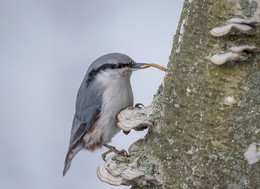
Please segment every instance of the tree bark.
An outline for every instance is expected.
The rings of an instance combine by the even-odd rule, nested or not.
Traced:
[[[240,45],[252,45],[260,47],[260,26],[255,27],[256,34],[251,36],[245,34],[233,35],[229,34],[223,37],[213,37],[209,32],[212,28],[225,25],[231,17],[249,18],[259,21],[260,15],[260,0],[186,0],[175,37],[168,67],[168,73],[164,86],[160,88],[153,102],[153,117],[158,131],[147,134],[143,150],[159,164],[159,177],[162,185],[147,187],[149,188],[260,188],[260,158],[257,154],[260,150],[260,55],[256,53],[246,61],[237,61],[218,66],[210,62],[209,58],[215,54],[228,51],[228,47]],[[137,189],[146,187],[133,187]],[[252,164],[252,158],[256,158]]]

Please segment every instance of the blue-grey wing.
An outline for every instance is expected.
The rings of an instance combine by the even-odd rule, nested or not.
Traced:
[[[69,147],[66,157],[64,165],[63,175],[65,175],[71,164],[71,162],[73,158],[82,148],[82,138],[91,128],[95,122],[98,118],[101,110],[102,97],[104,90],[104,89],[101,85],[97,83],[92,81],[92,82],[87,83],[86,77],[83,81],[80,88],[78,92],[76,103],[76,111],[73,122],[71,131],[71,135]]]
[[[84,135],[86,133],[90,130],[93,125],[98,118],[101,110],[102,98],[103,93],[104,91],[104,87],[100,84],[96,82],[86,83],[86,80],[83,80],[83,81],[80,88],[78,92],[76,103],[76,110],[72,126],[71,133],[70,143],[70,147],[72,147],[78,142],[79,142]]]

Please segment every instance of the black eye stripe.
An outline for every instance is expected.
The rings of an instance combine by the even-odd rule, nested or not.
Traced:
[[[129,64],[110,64],[108,67],[111,69],[118,69],[126,67],[131,67],[131,66],[130,62]]]
[[[87,86],[92,82],[94,78],[100,71],[108,69],[119,69],[127,67],[129,67],[133,66],[134,63],[132,62],[124,64],[105,64],[96,69],[92,70],[88,75],[88,80],[87,78],[86,84]]]

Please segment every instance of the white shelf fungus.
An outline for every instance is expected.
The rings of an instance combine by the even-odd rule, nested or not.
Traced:
[[[232,18],[228,20],[228,23],[244,24],[252,26],[254,26],[258,25],[258,22],[253,20],[248,19],[236,18]]]
[[[236,32],[245,33],[249,35],[254,35],[255,33],[255,31],[251,26],[243,24],[230,24],[220,27],[213,28],[210,32],[211,34],[216,37],[220,37],[229,34],[227,33]]]
[[[213,55],[210,59],[213,63],[217,65],[221,65],[229,61],[234,61],[239,60],[243,61],[248,59],[248,58],[252,56],[251,52],[259,52],[260,50],[260,48],[253,46],[245,45],[241,45],[243,46],[236,46],[229,48],[230,52],[225,53],[221,54],[217,54]]]
[[[97,169],[97,174],[100,180],[109,184],[117,186],[122,185],[133,185],[144,186],[148,186],[152,184],[156,185],[160,183],[159,182],[154,176],[148,174],[146,170],[142,169],[139,169],[137,161],[137,159],[130,159],[126,157],[114,155],[107,160],[104,165],[100,165]]]
[[[117,123],[118,127],[122,129],[125,133],[126,134],[131,130],[133,129],[137,131],[143,130],[147,128],[152,129],[153,129],[153,125],[151,119],[150,121],[150,117],[152,110],[153,109],[149,106],[143,109],[135,107],[130,107],[121,111],[118,115],[117,118],[119,122]]]

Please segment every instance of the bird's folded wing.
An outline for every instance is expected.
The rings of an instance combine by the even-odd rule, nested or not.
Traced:
[[[103,93],[104,91],[104,87],[100,84],[93,82],[91,84],[87,85],[83,82],[78,92],[76,104],[76,111],[73,122],[71,131],[70,146],[71,147],[77,143],[84,135],[86,133],[90,130],[93,125],[98,118],[101,110],[102,98]]]

